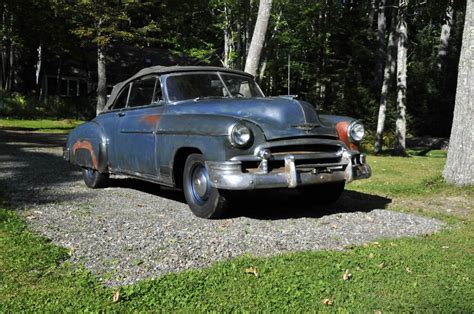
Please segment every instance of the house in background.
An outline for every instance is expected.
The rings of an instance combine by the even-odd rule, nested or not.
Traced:
[[[70,57],[66,58],[57,56],[46,60],[40,80],[41,82],[41,97],[46,98],[53,96],[67,97],[69,98],[90,96],[95,94],[97,86],[97,70],[96,51],[91,49],[84,49],[83,54],[78,57]],[[128,78],[143,68],[156,65],[170,66],[175,65],[197,65],[201,62],[192,59],[182,54],[176,54],[167,49],[145,48],[140,48],[132,46],[119,46],[115,47],[111,47],[108,53],[107,64],[107,85],[109,94],[114,85]]]

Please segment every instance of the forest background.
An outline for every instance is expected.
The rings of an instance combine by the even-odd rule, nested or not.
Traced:
[[[449,137],[453,119],[459,56],[461,48],[465,8],[465,1],[441,0],[430,1],[414,0],[267,0],[272,7],[256,77],[266,95],[294,94],[311,103],[323,112],[352,116],[362,120],[374,141],[382,105],[386,106],[386,116],[383,130],[385,144],[389,147],[396,145],[396,121],[400,114],[400,100],[406,108],[406,136]],[[41,97],[41,72],[45,60],[53,58],[64,60],[81,58],[85,51],[92,51],[97,58],[99,81],[99,100],[100,96],[100,71],[106,71],[108,59],[116,47],[133,45],[140,48],[165,49],[177,55],[187,55],[187,60],[179,65],[217,65],[244,70],[259,10],[259,0],[236,0],[142,1],[122,0],[92,1],[27,0],[21,1],[4,0],[0,8],[1,28],[0,92],[4,109],[0,116],[14,116],[26,112],[20,108],[33,109],[35,117],[56,115],[59,119],[78,114],[76,110],[68,110],[67,99],[48,100]],[[80,102],[79,111],[85,119],[94,113],[96,92]],[[406,84],[400,87],[400,64],[398,58],[401,48],[406,49]],[[405,94],[397,101],[400,92]]]

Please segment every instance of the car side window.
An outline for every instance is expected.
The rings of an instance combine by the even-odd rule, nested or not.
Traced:
[[[157,77],[155,76],[148,76],[135,80],[132,84],[130,95],[128,103],[128,107],[136,107],[150,105],[153,101],[154,90],[156,85]]]
[[[122,90],[119,96],[116,100],[112,108],[112,110],[125,108],[127,103],[127,99],[128,99],[130,85],[126,85],[128,86]]]

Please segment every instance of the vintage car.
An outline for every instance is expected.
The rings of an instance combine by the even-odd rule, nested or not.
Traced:
[[[364,127],[356,119],[340,116],[318,115],[313,106],[292,96],[265,97],[251,75],[244,72],[216,67],[166,67],[156,66],[141,70],[134,76],[114,87],[108,100],[104,111],[91,121],[79,126],[70,133],[64,152],[64,158],[73,164],[81,167],[85,184],[91,188],[107,187],[109,174],[117,174],[153,182],[161,185],[183,190],[187,203],[196,217],[215,218],[223,215],[235,191],[263,189],[298,189],[300,197],[310,199],[315,203],[325,203],[337,200],[346,184],[353,180],[371,177],[371,170],[358,146],[364,135]]]

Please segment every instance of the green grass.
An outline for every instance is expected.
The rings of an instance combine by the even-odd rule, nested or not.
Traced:
[[[446,159],[438,157],[443,153],[434,150],[431,154],[435,157],[392,157],[368,156],[368,162],[372,168],[374,176],[368,180],[355,181],[346,187],[349,189],[371,194],[375,194],[392,197],[399,197],[408,198],[416,196],[423,196],[436,195],[440,193],[447,195],[461,195],[465,193],[469,193],[474,194],[474,187],[460,188],[446,184],[442,178],[441,175]]]
[[[167,275],[154,280],[116,289],[104,289],[96,279],[83,269],[78,269],[65,262],[67,251],[50,244],[47,240],[32,234],[18,216],[0,204],[0,288],[0,312],[35,311],[177,311],[280,311],[405,312],[474,312],[474,216],[471,211],[468,216],[444,218],[448,223],[447,229],[432,236],[381,241],[363,246],[349,248],[342,252],[304,252],[265,258],[244,257],[214,264],[211,268]],[[413,199],[427,201],[438,197],[457,196],[472,198],[472,188],[455,188],[448,186],[438,179],[445,159],[425,157],[402,158],[398,157],[369,157],[374,169],[374,178],[356,183],[353,189],[367,193],[385,195],[404,201]],[[256,267],[258,277],[245,271],[250,267]],[[348,281],[342,279],[346,269],[353,275]],[[112,295],[118,289],[120,297],[118,302],[113,302]],[[324,299],[331,299],[332,305],[323,304]]]
[[[9,119],[0,119],[0,128],[8,128],[21,130],[41,132],[44,133],[66,133],[77,126],[85,122],[82,121],[66,119],[62,120],[31,120]]]

